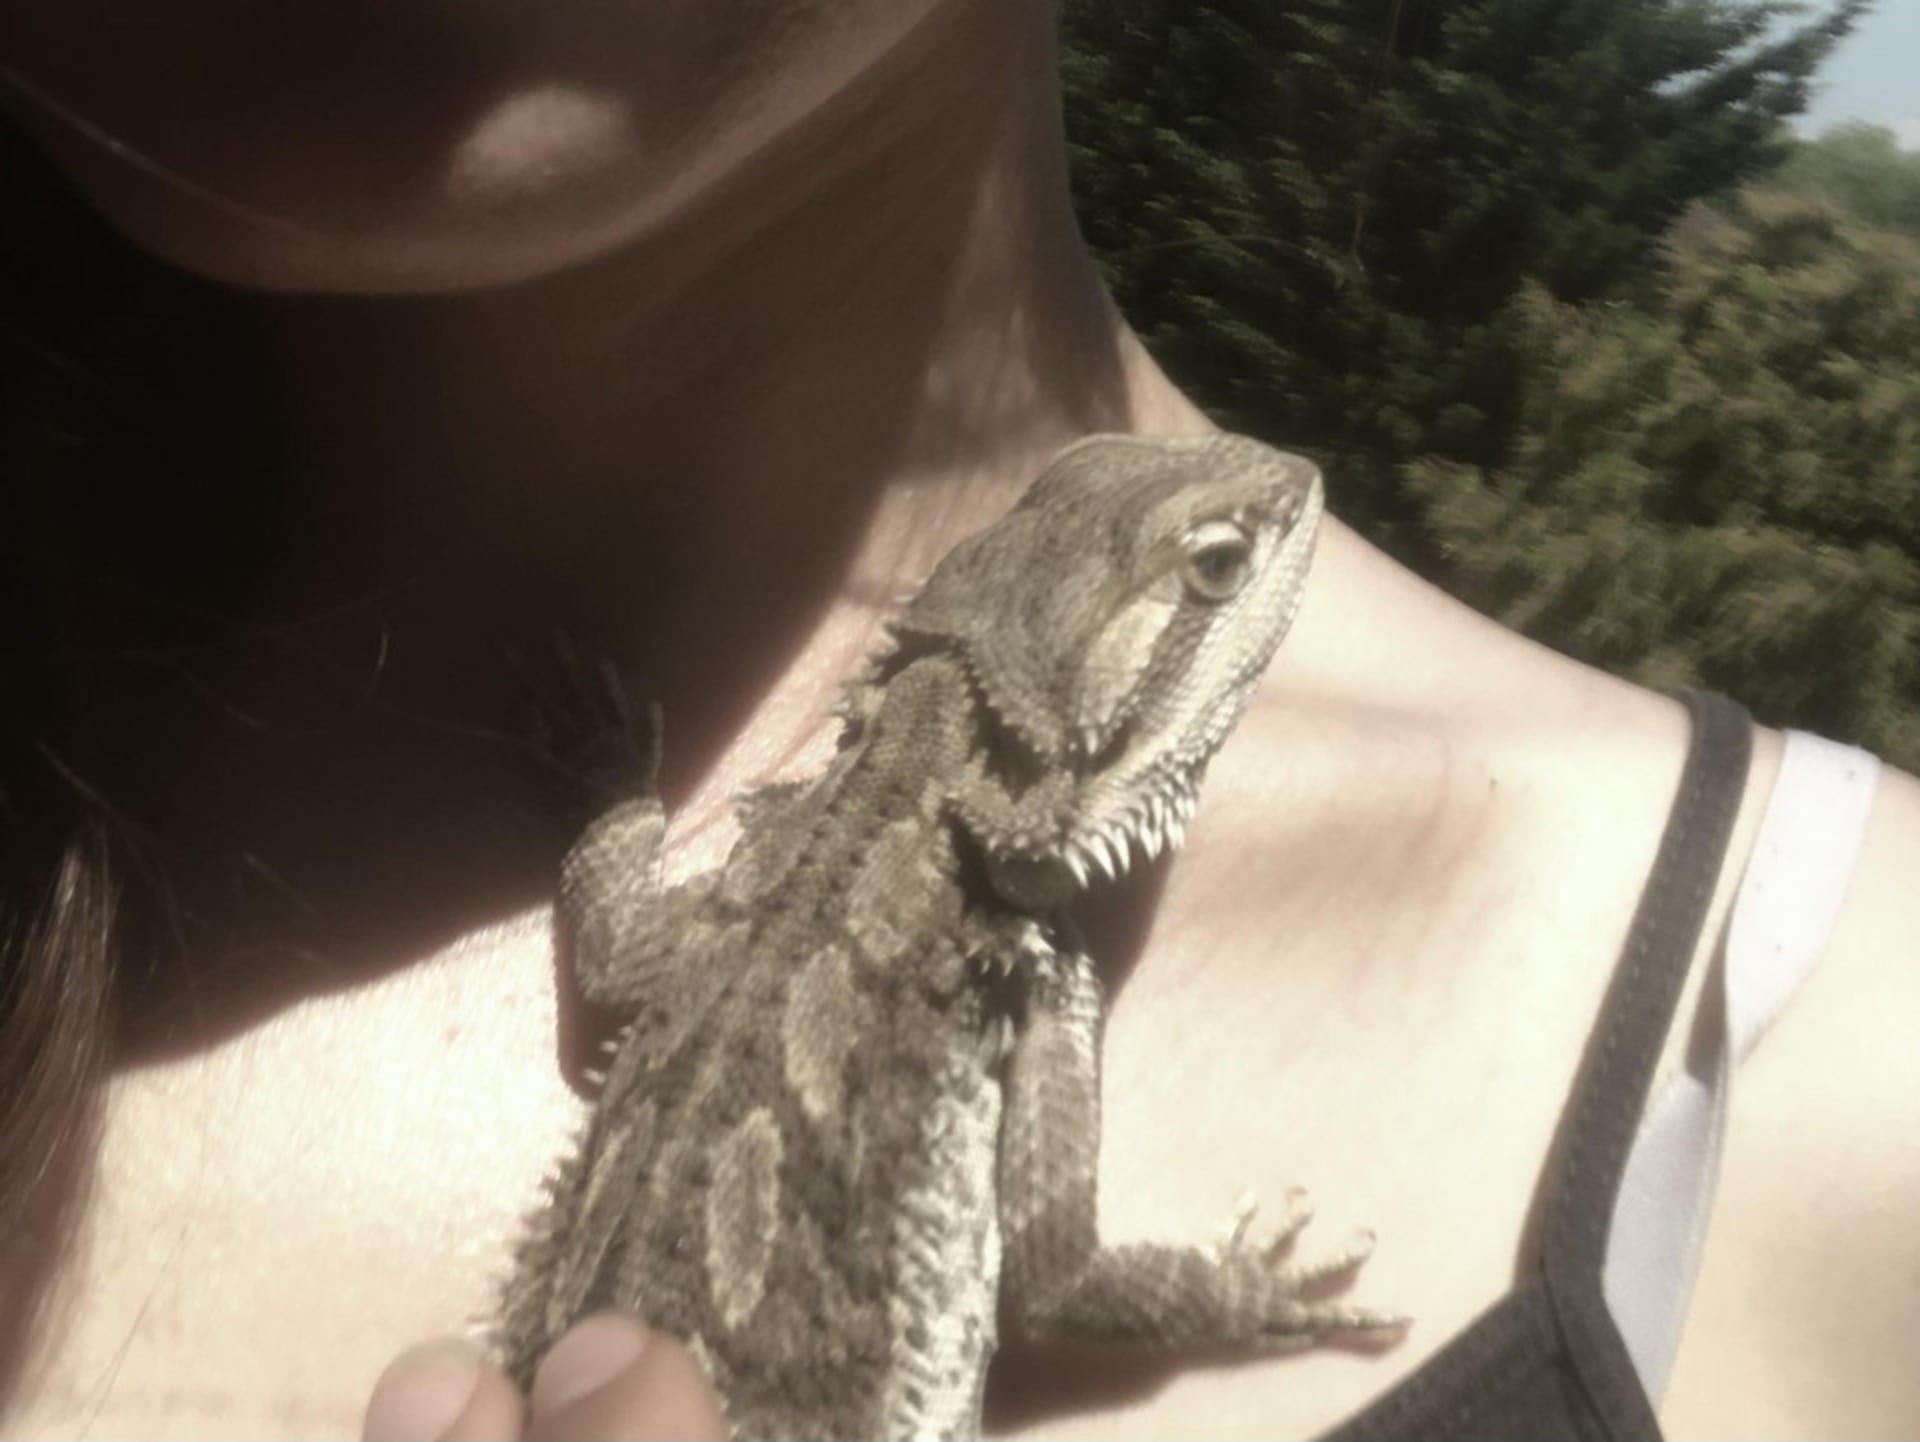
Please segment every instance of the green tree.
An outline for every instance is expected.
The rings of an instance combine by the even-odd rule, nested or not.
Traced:
[[[1774,179],[1776,186],[1797,192],[1824,195],[1875,224],[1920,236],[1920,153],[1902,151],[1893,131],[1883,126],[1852,124],[1829,130],[1817,140],[1797,145]]]
[[[1569,305],[1530,285],[1508,310],[1527,370],[1517,440],[1508,463],[1490,468],[1431,458],[1408,467],[1407,479],[1459,593],[1502,620],[1569,653],[1662,688],[1700,682],[1742,698],[1763,717],[1861,741],[1908,768],[1920,765],[1920,240],[1872,227],[1825,200],[1755,189],[1731,218],[1700,208],[1669,237],[1657,306]]]
[[[1400,465],[1426,453],[1489,466],[1507,454],[1522,378],[1509,302],[1529,276],[1566,301],[1624,294],[1642,279],[1657,239],[1692,201],[1779,160],[1783,117],[1803,109],[1813,69],[1866,6],[1853,0],[1780,35],[1777,21],[1798,7],[1730,0],[1154,0],[1063,0],[1063,69],[1076,188],[1084,229],[1124,309],[1162,363],[1225,424],[1312,452],[1337,475],[1341,514],[1417,565],[1435,560],[1404,520]]]

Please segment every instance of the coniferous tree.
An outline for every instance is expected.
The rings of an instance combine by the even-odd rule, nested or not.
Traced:
[[[1691,202],[1775,163],[1783,152],[1780,119],[1803,108],[1812,71],[1866,6],[1855,0],[1777,36],[1786,4],[1707,0],[1064,0],[1062,13],[1069,136],[1083,226],[1125,310],[1157,356],[1224,424],[1312,452],[1338,476],[1341,514],[1414,563],[1432,565],[1398,492],[1400,466],[1424,454],[1497,465],[1511,440],[1522,378],[1509,302],[1529,277],[1567,301],[1632,294],[1643,282],[1655,242]]]

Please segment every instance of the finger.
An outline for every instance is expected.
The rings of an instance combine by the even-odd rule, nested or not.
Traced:
[[[443,1339],[412,1348],[389,1365],[374,1387],[363,1422],[364,1442],[519,1442],[526,1408],[518,1392],[501,1372],[483,1364],[474,1348],[456,1339]]]
[[[690,1353],[674,1339],[648,1331],[629,1318],[611,1315],[587,1319],[565,1334],[541,1364],[532,1388],[529,1439],[571,1439],[575,1442],[652,1442],[658,1439],[685,1439],[689,1442],[725,1442],[730,1433],[706,1377]]]

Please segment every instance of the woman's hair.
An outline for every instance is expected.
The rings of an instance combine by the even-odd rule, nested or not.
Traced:
[[[10,867],[7,894],[0,898],[0,1093],[0,1293],[0,1401],[4,1401],[29,1350],[42,1292],[64,1254],[96,1134],[97,1104],[109,1037],[113,904],[111,864],[101,829],[82,820],[55,863],[51,882],[25,881]]]
[[[86,206],[18,129],[0,119],[0,446],[0,1259],[2,1395],[30,1330],[32,1276],[49,1271],[90,1153],[98,1098],[129,973],[165,966],[166,857],[151,843],[150,818],[165,811],[168,739],[189,714],[182,658],[210,639],[269,560],[277,497],[272,379],[245,298],[157,262],[133,249]]]

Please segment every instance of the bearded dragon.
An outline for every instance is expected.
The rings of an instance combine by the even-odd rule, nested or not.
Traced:
[[[564,861],[559,910],[583,997],[628,1018],[577,1153],[561,1164],[519,1247],[493,1334],[503,1365],[524,1384],[542,1352],[580,1315],[618,1307],[687,1340],[714,1380],[736,1435],[750,1437],[974,1437],[1000,1311],[1031,1332],[1207,1348],[1285,1349],[1404,1324],[1398,1316],[1302,1296],[1310,1285],[1359,1266],[1370,1237],[1319,1261],[1285,1265],[1276,1254],[1307,1217],[1296,1207],[1269,1244],[1247,1241],[1247,1212],[1217,1245],[1102,1244],[1096,1226],[1101,986],[1064,910],[1091,880],[1180,843],[1208,763],[1240,714],[1300,603],[1323,503],[1317,468],[1245,438],[1093,436],[1060,452],[1006,517],[952,549],[890,627],[889,643],[847,688],[838,753],[817,781],[759,788],[740,802],[742,834],[722,868],[669,890],[658,879],[665,815],[647,786],[594,821]]]

